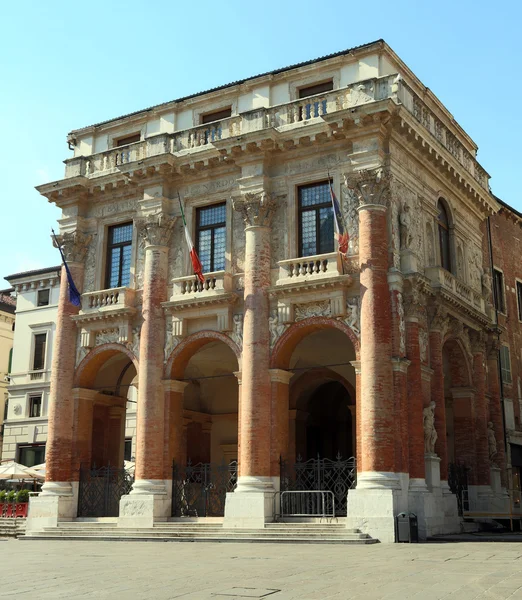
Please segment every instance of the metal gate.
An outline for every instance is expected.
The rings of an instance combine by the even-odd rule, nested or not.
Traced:
[[[348,491],[356,487],[356,458],[343,459],[339,453],[335,460],[317,457],[303,462],[299,455],[295,464],[289,464],[281,459],[281,477],[280,481],[281,491],[319,491],[332,492],[332,495],[328,494],[325,498],[332,498],[335,505],[326,507],[330,514],[334,510],[336,516],[346,516]],[[294,507],[286,505],[280,509],[283,514],[291,515]],[[318,508],[311,501],[309,507],[311,516]],[[304,510],[302,502],[297,509],[300,513]],[[294,496],[288,495],[288,503]]]
[[[457,463],[448,463],[448,485],[452,493],[453,493],[457,496],[458,512],[459,516],[463,516],[463,512],[469,512],[468,483],[468,473],[469,469],[466,465],[457,462]]]
[[[226,493],[234,490],[237,484],[237,462],[216,464],[210,463],[198,463],[193,466],[189,460],[186,468],[173,464],[172,499],[172,516],[176,517],[185,516],[201,517],[214,516],[224,516]]]
[[[98,468],[94,467],[90,468],[82,467],[80,471],[78,508],[78,517],[119,517],[119,502],[121,497],[131,491],[134,479],[125,469],[108,466]]]

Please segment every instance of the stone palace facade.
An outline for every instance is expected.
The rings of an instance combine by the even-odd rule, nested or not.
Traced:
[[[81,310],[68,303],[67,278],[62,273],[51,377],[45,485],[40,496],[32,499],[28,528],[34,530],[87,514],[82,506],[82,468],[122,466],[126,412],[129,402],[136,401],[135,478],[119,501],[118,525],[149,528],[154,522],[189,513],[173,509],[182,482],[181,502],[187,508],[199,478],[189,490],[187,470],[197,465],[226,465],[230,478],[213,514],[224,516],[224,527],[261,527],[277,514],[277,492],[294,482],[302,464],[353,466],[343,481],[346,523],[384,541],[393,541],[395,514],[410,510],[418,516],[421,536],[459,530],[462,513],[503,516],[510,512],[498,365],[499,328],[496,324],[485,222],[501,208],[476,157],[477,147],[438,100],[382,40],[327,57],[281,69],[72,132],[67,139],[75,156],[66,160],[65,178],[38,188],[42,195],[62,209],[59,240],[82,298]],[[346,260],[336,253],[328,178],[340,203],[350,238]],[[177,195],[204,268],[204,284],[193,277]]]

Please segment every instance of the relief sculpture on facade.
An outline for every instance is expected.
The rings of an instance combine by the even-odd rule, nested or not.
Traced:
[[[331,305],[329,300],[315,302],[302,304],[296,304],[294,307],[294,319],[296,322],[311,317],[331,317]]]
[[[270,337],[270,346],[272,349],[275,345],[279,337],[282,335],[286,328],[285,324],[279,322],[278,310],[273,310],[268,320]]]
[[[358,296],[352,298],[348,298],[346,304],[347,315],[345,319],[345,322],[356,334],[358,337],[360,334],[360,321],[359,300]]]

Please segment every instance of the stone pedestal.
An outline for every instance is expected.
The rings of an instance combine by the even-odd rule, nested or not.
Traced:
[[[411,273],[416,273],[418,270],[417,258],[415,254],[412,250],[408,249],[402,249],[400,252],[400,257],[401,269],[402,273],[406,274]]]
[[[434,454],[425,454],[426,483],[429,491],[433,491],[434,488],[441,489],[440,468],[440,458]]]
[[[266,522],[273,522],[274,512],[275,490],[273,482],[271,477],[266,477],[240,476],[237,487],[235,491],[227,494],[225,508],[224,528],[263,528]]]
[[[28,516],[26,523],[26,531],[41,531],[45,528],[50,527],[57,527],[59,521],[71,521],[76,518],[77,514],[78,500],[78,482],[47,482],[45,493],[43,492],[38,496],[30,497]]]
[[[172,500],[170,483],[163,480],[142,480],[136,481],[130,494],[123,496],[120,500],[120,509],[118,521],[118,527],[137,528],[152,528],[155,522],[162,521],[166,521],[171,512]]]
[[[346,523],[348,528],[355,528],[377,539],[383,543],[393,543],[395,539],[395,518],[398,513],[408,510],[407,483],[406,484],[406,494],[401,482],[401,478],[397,473],[375,472],[366,472],[358,474],[357,489],[349,491],[348,496],[347,516]]]

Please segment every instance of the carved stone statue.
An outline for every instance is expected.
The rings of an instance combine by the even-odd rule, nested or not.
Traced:
[[[347,299],[347,316],[345,320],[346,324],[354,331],[358,334],[360,333],[359,305],[359,299],[355,297]]]
[[[277,310],[273,311],[268,320],[269,325],[270,339],[270,347],[272,348],[275,344],[277,340],[282,334],[285,328],[284,324],[280,323]]]
[[[488,272],[482,270],[481,279],[482,294],[487,304],[491,304],[492,298],[492,283],[491,278]]]
[[[497,446],[493,422],[490,421],[488,424],[488,444],[489,458],[491,462],[492,462],[497,453]]]
[[[411,221],[410,206],[406,203],[404,203],[401,211],[399,217],[400,250],[409,249],[412,240],[411,231]]]
[[[233,317],[233,330],[232,337],[241,350],[243,341],[243,314],[235,314]]]
[[[435,427],[435,420],[434,411],[436,405],[434,401],[431,401],[428,407],[423,408],[423,425],[424,429],[425,451],[426,454],[435,454],[435,444],[438,438],[438,436]]]

